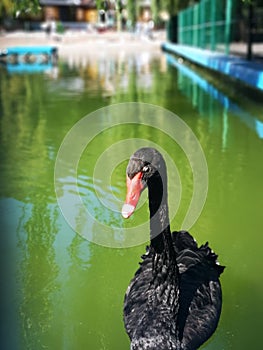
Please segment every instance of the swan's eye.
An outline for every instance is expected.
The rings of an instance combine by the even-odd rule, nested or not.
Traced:
[[[147,172],[150,170],[149,166],[145,165],[142,170],[142,172],[146,173]]]

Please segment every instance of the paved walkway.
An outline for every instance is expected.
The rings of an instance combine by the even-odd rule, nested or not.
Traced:
[[[79,50],[85,54],[86,49],[90,49],[90,44],[94,50],[103,46],[113,47],[120,46],[129,46],[134,49],[137,46],[143,46],[154,49],[159,49],[161,43],[166,42],[166,34],[164,30],[154,32],[154,40],[151,40],[144,36],[137,36],[133,34],[125,32],[119,33],[115,32],[95,33],[89,33],[85,31],[68,31],[63,35],[56,34],[52,36],[48,37],[44,31],[36,32],[31,32],[17,31],[9,33],[0,32],[0,50],[10,46],[51,45],[57,46],[62,54],[66,53],[72,49]],[[230,45],[230,50],[231,54],[245,57],[247,48],[245,43],[234,43]],[[255,57],[262,57],[263,61],[263,43],[253,44],[253,53]]]
[[[244,58],[246,57],[247,49],[247,44],[245,43],[234,43],[230,44],[230,52],[231,54],[240,56]],[[254,43],[252,46],[253,59],[257,60],[258,59],[262,59],[263,62],[263,43]]]
[[[263,63],[255,61],[248,61],[240,56],[232,55],[226,55],[218,52],[214,52],[193,47],[183,45],[179,45],[166,42],[162,46],[163,50],[173,53],[186,59],[194,63],[204,67],[218,72],[228,77],[232,78],[249,86],[256,89],[263,91]]]
[[[248,85],[263,91],[263,68],[262,64],[263,60],[263,43],[253,45],[254,60],[250,63],[244,59],[246,52],[246,44],[242,43],[235,43],[230,45],[230,52],[235,56],[226,56],[222,54],[181,45],[177,45],[166,42],[166,35],[165,31],[154,31],[152,40],[144,35],[137,35],[125,32],[120,33],[116,32],[93,33],[89,33],[85,31],[68,31],[62,35],[55,34],[52,36],[47,36],[45,32],[28,32],[18,31],[9,33],[0,33],[0,50],[4,50],[8,47],[17,46],[51,45],[58,47],[59,57],[66,58],[70,57],[73,60],[80,60],[86,56],[95,55],[100,55],[117,54],[121,51],[127,53],[150,52],[160,52],[161,45],[166,50],[172,52],[204,67],[216,70],[226,75],[236,79]],[[257,61],[258,57],[262,59]]]
[[[136,52],[136,50],[145,50],[149,51],[160,50],[161,43],[165,41],[165,35],[164,31],[154,32],[153,40],[147,37],[142,35],[141,36],[125,32],[120,33],[116,32],[93,33],[89,33],[85,31],[67,31],[64,35],[55,34],[52,36],[48,36],[43,32],[29,32],[17,31],[12,33],[4,33],[0,34],[0,50],[13,46],[53,45],[58,48],[60,57],[71,56],[82,56],[94,54],[95,55],[100,53],[106,50],[110,53],[118,52],[121,50]]]

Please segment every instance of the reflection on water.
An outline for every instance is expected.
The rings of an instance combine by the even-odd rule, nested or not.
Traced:
[[[56,80],[51,83],[50,88],[53,91],[60,91],[67,94],[77,93],[78,94],[88,90],[91,93],[97,94],[98,90],[103,98],[111,98],[117,94],[124,93],[129,93],[134,88],[133,84],[137,84],[142,90],[151,90],[153,82],[153,76],[151,66],[154,59],[150,53],[146,51],[140,53],[128,54],[122,51],[118,53],[110,56],[106,54],[86,56],[80,60],[70,56],[67,62],[61,62],[59,66],[59,73]],[[165,65],[165,58],[160,56],[155,58],[159,63]],[[134,73],[136,77],[134,81]]]
[[[226,143],[228,127],[227,123],[228,117],[227,113],[230,111],[238,117],[249,127],[256,131],[259,137],[263,139],[263,121],[259,120],[249,112],[243,109],[236,103],[232,101],[229,97],[209,83],[205,79],[192,69],[184,65],[172,55],[167,54],[167,59],[170,64],[174,65],[179,71],[178,80],[178,85],[180,89],[188,98],[192,100],[192,104],[197,107],[201,114],[206,113],[206,108],[208,104],[212,107],[209,110],[209,117],[212,118],[214,113],[214,101],[218,101],[224,106],[223,135],[223,140],[224,148],[226,147]],[[209,95],[209,103],[207,99]]]
[[[28,74],[10,75],[2,68],[0,73],[1,161],[0,167],[2,228],[1,245],[1,265],[5,267],[3,285],[3,303],[5,312],[4,335],[1,345],[2,349],[95,349],[120,350],[129,349],[129,343],[123,327],[122,316],[123,295],[131,277],[144,250],[144,246],[127,249],[111,249],[98,246],[83,239],[70,229],[57,206],[53,181],[54,164],[59,147],[66,134],[79,119],[100,107],[119,102],[140,101],[159,105],[171,110],[185,120],[200,140],[208,162],[210,183],[208,197],[204,210],[192,231],[199,242],[209,241],[227,267],[222,279],[224,296],[223,313],[217,333],[202,349],[246,349],[253,343],[254,349],[260,349],[260,325],[257,321],[263,312],[262,307],[263,284],[257,273],[263,267],[260,259],[262,238],[261,230],[263,201],[262,190],[263,167],[262,158],[262,107],[242,96],[238,96],[234,102],[218,90],[208,87],[204,90],[204,81],[181,65],[177,68],[167,63],[166,58],[161,52],[153,55],[148,52],[133,54],[119,52],[113,56],[100,54],[94,58],[87,56],[84,61],[60,61],[56,75]],[[144,127],[132,127],[127,128],[114,128],[94,141],[93,145],[83,156],[79,164],[78,175],[78,193],[72,192],[72,197],[80,195],[84,203],[92,206],[93,214],[98,215],[106,222],[113,220],[119,227],[123,224],[110,210],[102,206],[96,195],[96,190],[108,206],[112,207],[111,194],[121,201],[125,195],[125,163],[121,164],[112,175],[111,186],[104,186],[97,175],[94,186],[90,181],[99,151],[117,140],[129,137],[148,139],[170,149],[168,153],[174,157],[181,177],[183,191],[179,209],[172,223],[174,230],[179,224],[191,198],[191,170],[181,150],[157,130]],[[173,174],[169,174],[170,197],[177,197],[177,190]],[[64,186],[72,186],[71,173],[61,180],[61,196]],[[135,221],[148,214],[146,206],[142,206]],[[98,126],[103,121],[97,119]]]

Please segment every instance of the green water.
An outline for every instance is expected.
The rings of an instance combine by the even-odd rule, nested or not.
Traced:
[[[0,69],[1,157],[1,266],[2,270],[1,287],[1,349],[37,350],[44,349],[129,350],[129,342],[122,322],[122,308],[124,293],[136,269],[145,245],[122,249],[107,248],[85,240],[70,227],[58,207],[54,185],[54,169],[57,152],[68,131],[86,115],[102,107],[121,102],[144,102],[158,105],[174,112],[186,122],[196,135],[204,150],[209,170],[209,186],[207,199],[203,211],[190,231],[200,243],[209,242],[227,268],[222,276],[223,304],[222,316],[216,333],[202,348],[208,350],[233,350],[261,349],[261,327],[263,311],[262,255],[261,250],[262,239],[263,177],[263,107],[255,100],[249,99],[244,92],[230,86],[222,86],[232,97],[233,107],[223,98],[215,99],[175,68],[167,64],[162,52],[153,56],[145,53],[137,56],[89,58],[83,65],[59,61],[58,73],[50,74],[8,74],[4,69]],[[109,212],[96,198],[96,191],[100,191],[105,199],[112,191],[120,203],[125,197],[125,162],[121,161],[111,176],[111,189],[98,182],[95,189],[90,179],[98,155],[113,143],[130,137],[148,139],[162,147],[174,158],[180,173],[183,191],[178,212],[172,222],[173,230],[180,226],[191,197],[191,173],[179,148],[169,138],[156,130],[132,124],[119,126],[106,131],[96,137],[80,159],[78,171],[80,192],[71,191],[72,199],[80,194],[84,204],[105,222],[112,221],[117,228],[126,225],[119,215],[110,216]],[[139,209],[132,222],[148,216],[147,208],[145,204]],[[178,196],[171,180],[170,199]],[[73,180],[69,177],[64,179],[64,186],[72,186]],[[104,120],[99,118],[94,123],[103,125]]]

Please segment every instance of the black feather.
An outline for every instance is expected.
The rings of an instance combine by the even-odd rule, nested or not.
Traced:
[[[150,233],[151,243],[142,257],[142,261],[126,292],[124,303],[124,321],[127,332],[131,340],[131,350],[197,350],[215,331],[220,317],[222,302],[222,295],[219,277],[224,269],[217,261],[217,255],[212,251],[207,243],[199,247],[191,235],[187,231],[170,232],[167,199],[166,167],[163,159],[158,151],[148,148],[138,150],[132,157],[127,169],[130,177],[140,170],[146,162],[150,169],[147,181],[149,194],[150,224]]]

